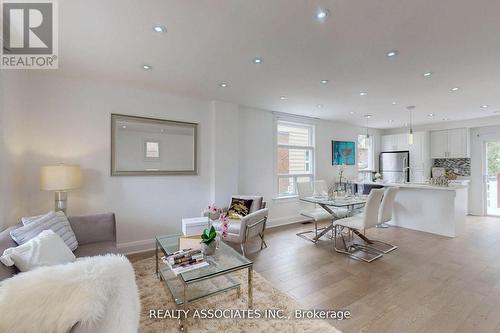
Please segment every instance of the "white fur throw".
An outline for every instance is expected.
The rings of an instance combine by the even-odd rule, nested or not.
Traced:
[[[0,282],[0,332],[15,333],[19,332],[28,333],[76,332],[109,333],[136,333],[138,329],[140,310],[140,303],[133,267],[125,256],[118,255],[106,255],[79,259],[72,263],[38,268],[29,272],[21,273],[13,277]]]

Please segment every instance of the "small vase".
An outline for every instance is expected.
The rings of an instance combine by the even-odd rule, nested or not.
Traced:
[[[214,240],[208,244],[204,243],[201,243],[201,252],[205,255],[213,255],[216,249],[216,241]]]

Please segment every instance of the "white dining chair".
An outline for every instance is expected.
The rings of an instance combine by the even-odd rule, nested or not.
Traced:
[[[367,262],[371,262],[383,256],[383,252],[378,250],[370,245],[377,241],[369,240],[361,231],[375,227],[378,223],[378,218],[381,202],[384,195],[384,189],[372,189],[368,197],[363,213],[346,218],[333,221],[334,227],[334,251],[345,254],[357,259]],[[352,243],[348,244],[344,236],[343,231],[346,228],[365,242],[365,244]],[[337,248],[337,236],[340,236],[345,248],[341,249]],[[355,254],[358,252],[364,252],[372,256],[370,257],[362,256]]]
[[[307,203],[307,208],[300,211],[300,214],[310,219],[314,224],[314,230],[297,233],[297,236],[313,242],[316,242],[318,234],[318,231],[321,231],[325,228],[318,228],[318,222],[323,221],[332,221],[334,217],[324,209],[314,204]],[[318,181],[315,182],[297,182],[297,191],[300,198],[313,197],[315,193],[314,187],[317,186],[317,191],[322,191],[321,185],[327,190],[326,182],[323,184]],[[310,238],[305,235],[315,233],[314,238]],[[326,196],[328,193],[326,191]]]
[[[379,211],[379,224],[377,224],[377,228],[387,228],[390,226],[386,222],[392,221],[392,215],[396,196],[399,191],[399,187],[388,187],[385,191],[384,196],[382,200],[381,207]]]

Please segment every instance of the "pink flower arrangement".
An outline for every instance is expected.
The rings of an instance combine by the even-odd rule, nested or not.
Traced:
[[[226,213],[221,213],[220,218],[219,218],[222,223],[222,238],[224,239],[227,237],[229,225],[230,221]]]
[[[212,204],[208,206],[208,209],[210,213],[223,213],[223,209],[219,208],[214,204]]]
[[[229,225],[230,221],[228,215],[224,211],[222,208],[218,208],[215,204],[212,204],[208,206],[208,211],[210,215],[214,214],[219,214],[219,221],[222,222],[222,228],[221,233],[223,240],[227,237]]]

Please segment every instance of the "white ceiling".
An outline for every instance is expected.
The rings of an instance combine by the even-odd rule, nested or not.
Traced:
[[[490,116],[494,110],[500,110],[500,0],[348,0],[343,1],[287,0],[71,0],[59,1],[60,15],[60,74],[102,80],[128,82],[149,88],[204,98],[217,99],[265,109],[324,118],[365,125],[364,114],[372,114],[369,125],[380,128],[399,127],[408,120],[407,105],[417,105],[413,115],[415,124]],[[314,18],[319,8],[327,8],[331,13],[323,23]],[[161,34],[152,31],[155,22],[166,26],[169,32]],[[389,58],[384,55],[394,48],[400,52],[398,56]],[[260,65],[253,64],[252,59],[257,56],[264,60]],[[144,64],[153,65],[153,70],[145,71],[140,67]],[[423,73],[429,71],[435,73],[429,78],[424,78]],[[220,88],[219,82],[228,82],[228,88]],[[453,86],[461,87],[458,92],[449,92]],[[321,85],[321,79],[329,79],[329,84]],[[368,96],[359,96],[360,91],[368,91]],[[483,104],[491,105],[488,109],[480,109]],[[432,120],[428,116],[429,112],[436,115]],[[280,101],[282,94],[289,99]]]

